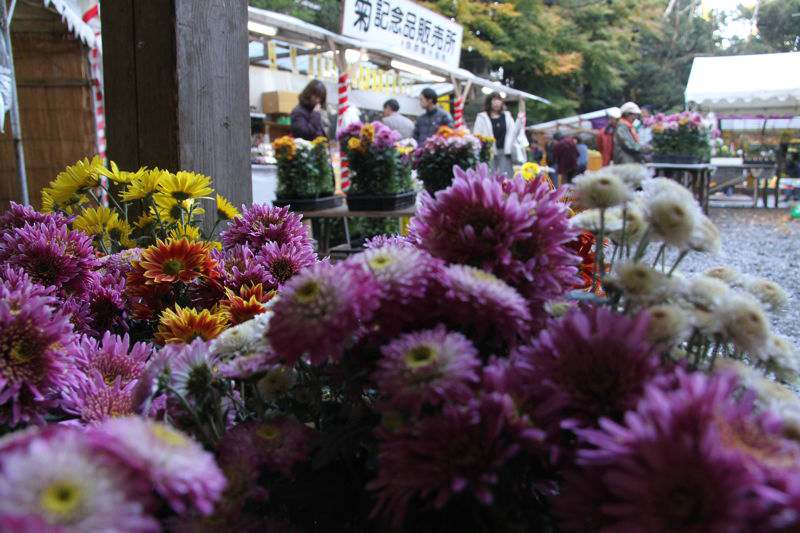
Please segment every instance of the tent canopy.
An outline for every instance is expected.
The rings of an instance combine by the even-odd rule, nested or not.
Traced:
[[[780,112],[790,114],[800,112],[800,53],[788,53],[711,57],[698,57],[694,59],[685,94],[686,104],[693,104],[703,111],[713,111],[721,113],[771,112]]]
[[[532,125],[527,127],[528,130],[538,130],[542,131],[557,130],[563,127],[575,129],[593,129],[592,121],[596,121],[604,119],[608,116],[608,112],[613,108],[608,108],[578,115],[571,116]]]

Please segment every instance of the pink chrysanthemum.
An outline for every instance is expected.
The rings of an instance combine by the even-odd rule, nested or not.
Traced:
[[[251,421],[238,425],[226,434],[220,444],[220,455],[222,463],[231,463],[243,461],[251,468],[263,467],[291,478],[293,466],[307,459],[311,448],[311,441],[314,431],[309,427],[293,418],[285,416],[278,416],[265,421]]]
[[[0,421],[14,426],[21,422],[41,422],[43,413],[57,403],[56,394],[66,384],[68,363],[74,338],[68,318],[56,309],[56,299],[43,292],[43,288],[31,284],[23,277],[17,277],[14,289],[7,288],[5,284],[0,285]]]
[[[259,204],[243,209],[242,215],[236,217],[229,222],[228,229],[222,233],[222,239],[225,250],[237,245],[246,244],[255,250],[259,249],[265,244],[272,242],[279,245],[294,242],[308,242],[309,238],[306,228],[302,224],[300,216],[283,207],[273,207],[263,204]]]
[[[85,433],[63,427],[44,438],[32,438],[24,445],[3,454],[0,461],[0,515],[18,515],[38,518],[46,524],[46,528],[35,531],[97,531],[109,531],[154,532],[159,530],[158,522],[146,513],[147,496],[145,488],[134,476],[134,472],[94,446],[92,440]]]
[[[511,427],[515,415],[513,402],[509,396],[493,393],[472,401],[467,405],[445,404],[440,415],[421,419],[416,426],[402,429],[395,433],[385,431],[379,450],[379,471],[376,479],[368,484],[368,488],[377,492],[378,500],[373,514],[384,512],[392,515],[397,526],[402,524],[407,508],[413,501],[417,505],[425,505],[426,501],[439,510],[454,496],[461,493],[471,493],[481,504],[490,505],[493,501],[492,487],[498,483],[500,469],[521,449]]]
[[[390,235],[380,234],[368,239],[364,243],[364,249],[377,249],[385,246],[408,247],[414,247],[414,243],[406,237],[398,235]]]
[[[330,359],[337,360],[341,358],[345,349],[359,337],[359,323],[369,320],[377,304],[378,287],[370,276],[361,270],[342,265],[335,267],[327,263],[318,263],[294,277],[286,284],[273,308],[274,314],[270,321],[267,336],[276,354],[293,364],[299,357],[308,356],[313,363],[320,363]]]
[[[579,452],[580,463],[600,470],[603,489],[592,496],[610,522],[605,530],[668,531],[727,531],[750,530],[764,507],[769,504],[773,493],[766,485],[764,471],[753,467],[755,459],[768,449],[753,446],[752,434],[736,427],[743,423],[755,428],[758,424],[747,404],[735,403],[735,381],[725,376],[707,377],[700,373],[688,375],[679,370],[676,389],[666,392],[657,387],[649,387],[645,398],[636,411],[626,414],[624,425],[606,419],[601,422],[601,429],[581,431],[581,437],[592,446]]]
[[[511,178],[490,174],[486,165],[479,165],[476,170],[455,169],[455,179],[450,187],[437,193],[435,199],[423,193],[421,205],[411,225],[411,238],[433,255],[451,263],[471,265],[493,273],[519,290],[522,295],[533,300],[537,326],[541,326],[541,306],[544,301],[558,296],[571,289],[576,284],[578,259],[564,246],[578,235],[569,225],[567,207],[560,200],[564,190],[551,191],[543,180],[527,181],[520,177]]]
[[[55,286],[59,294],[64,297],[74,294],[84,292],[91,280],[92,271],[98,264],[90,237],[84,234],[50,222],[27,225],[5,234],[0,242],[0,263],[24,269],[34,282],[46,287]]]
[[[148,344],[142,343],[131,344],[128,335],[121,337],[106,332],[99,343],[94,339],[83,335],[75,353],[75,359],[78,369],[87,373],[93,370],[98,370],[106,384],[112,384],[119,378],[126,384],[139,378],[143,372],[147,361],[153,350]]]
[[[309,241],[297,241],[283,244],[278,244],[273,242],[265,244],[258,252],[256,260],[259,264],[264,266],[268,274],[268,282],[265,287],[277,289],[302,270],[314,264],[317,258],[312,246]]]
[[[620,420],[626,411],[635,407],[644,392],[645,386],[658,375],[658,359],[651,345],[645,339],[648,316],[642,314],[633,318],[617,314],[606,308],[596,307],[591,309],[573,311],[561,320],[553,323],[529,346],[519,348],[512,359],[516,369],[518,394],[530,402],[536,420],[554,429],[578,427],[593,424],[602,416]]]
[[[480,362],[477,351],[470,341],[460,333],[449,332],[441,325],[434,329],[404,335],[381,348],[382,356],[373,377],[378,389],[392,407],[417,414],[424,405],[439,405],[446,402],[465,403],[474,396],[472,386],[479,381]]]
[[[530,335],[529,323],[530,317],[525,299],[513,288],[493,275],[477,268],[460,265],[454,265],[446,268],[441,280],[444,291],[443,305],[447,310],[447,321],[450,326],[464,332],[485,350],[489,350],[500,355],[507,355],[509,349],[528,339]]]
[[[221,497],[225,484],[225,479],[210,453],[204,451],[200,445],[184,434],[164,424],[135,417],[108,419],[93,430],[93,436],[104,449],[117,455],[133,467],[142,471],[157,493],[165,499],[176,512],[183,513],[193,507],[203,514],[211,514],[215,503]]]
[[[109,273],[102,275],[98,272],[92,272],[86,289],[82,294],[69,297],[64,301],[64,310],[71,315],[71,320],[77,332],[98,337],[107,332],[122,333],[128,331],[127,312],[127,306],[124,293],[125,287],[125,278],[118,274]]]
[[[43,224],[53,223],[59,227],[65,227],[73,220],[60,213],[45,213],[39,212],[29,206],[18,204],[12,201],[6,211],[0,214],[0,234],[11,232],[15,229],[22,228],[27,224],[45,223]]]
[[[256,259],[256,255],[247,244],[233,246],[223,251],[214,250],[210,253],[217,264],[217,270],[221,282],[226,287],[236,291],[243,286],[255,286],[260,284],[264,287],[270,287],[273,278],[265,266]]]

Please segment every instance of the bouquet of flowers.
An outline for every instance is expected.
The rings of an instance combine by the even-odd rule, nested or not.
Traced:
[[[688,253],[714,253],[721,236],[685,188],[664,179],[650,179],[640,167],[623,165],[578,178],[571,193],[585,210],[571,219],[562,195],[541,178],[495,176],[481,164],[475,169],[456,169],[452,185],[432,196],[425,192],[407,237],[379,237],[369,242],[367,251],[337,263],[316,260],[299,216],[279,207],[255,206],[230,220],[219,242],[170,237],[140,250],[106,254],[62,212],[40,213],[17,204],[0,216],[0,423],[0,445],[0,530],[242,531],[332,530],[596,531],[788,531],[800,526],[800,401],[789,385],[797,381],[800,363],[796,349],[772,331],[770,317],[788,305],[779,285],[721,267],[693,277],[677,274]],[[572,244],[583,230],[595,237],[594,291],[572,291],[581,281]],[[121,318],[109,324],[84,319],[110,314]]]
[[[284,136],[275,140],[272,144],[278,164],[278,181],[277,196],[282,199],[304,199],[331,196],[334,190],[334,180],[333,171],[330,160],[328,140],[324,137],[319,137],[310,142],[303,139],[296,139],[290,136]]]
[[[710,155],[711,148],[710,141],[710,132],[703,122],[702,116],[698,113],[685,111],[677,114],[665,115],[660,113],[651,117],[647,125],[651,127],[653,132],[653,146],[656,156],[688,156],[701,160],[707,160]]]
[[[427,191],[433,193],[450,185],[452,178],[453,167],[456,166],[464,170],[474,168],[479,162],[487,162],[491,159],[494,142],[494,138],[474,136],[464,129],[453,129],[443,125],[437,133],[425,141],[414,153],[414,166]]]
[[[351,177],[350,195],[383,195],[405,193],[414,190],[411,175],[410,159],[408,155],[409,150],[397,146],[401,135],[378,121],[366,124],[357,122],[350,124],[337,135],[348,160]]]

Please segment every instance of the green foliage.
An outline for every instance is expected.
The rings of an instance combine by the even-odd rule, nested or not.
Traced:
[[[334,186],[334,176],[328,152],[327,142],[319,142],[309,143],[305,141],[289,140],[297,144],[296,150],[292,157],[283,157],[279,150],[277,154],[278,166],[278,180],[277,197],[282,198],[315,198],[333,195]]]
[[[465,170],[476,167],[480,161],[479,153],[472,142],[447,142],[440,135],[429,138],[416,155],[414,161],[414,167],[417,171],[418,178],[424,183],[425,187],[431,194],[447,187],[451,184],[453,177],[453,167],[458,166]]]
[[[400,155],[396,149],[381,151],[372,149],[364,152],[358,151],[347,151],[350,171],[351,186],[349,194],[364,195],[379,195],[403,193],[413,190],[410,165],[406,158]]]
[[[341,3],[340,0],[311,0],[308,2],[301,2],[297,0],[249,0],[249,5],[255,7],[269,10],[292,16],[335,32],[339,32]],[[318,10],[309,6],[319,6]]]
[[[757,23],[760,39],[776,52],[797,51],[800,47],[800,9],[800,0],[768,0],[761,3]]]

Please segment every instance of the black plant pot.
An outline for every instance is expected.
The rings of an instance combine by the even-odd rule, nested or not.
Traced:
[[[394,211],[403,209],[414,205],[416,198],[416,191],[383,195],[364,195],[356,194],[348,195],[347,200],[349,211]]]
[[[701,157],[693,155],[684,155],[662,154],[654,154],[652,160],[653,163],[676,164],[698,164],[704,162]]]
[[[312,198],[276,198],[273,202],[273,206],[280,207],[288,206],[291,211],[300,212],[309,212],[335,208],[343,205],[344,201],[344,196],[340,195],[332,195],[328,196],[323,196]]]

